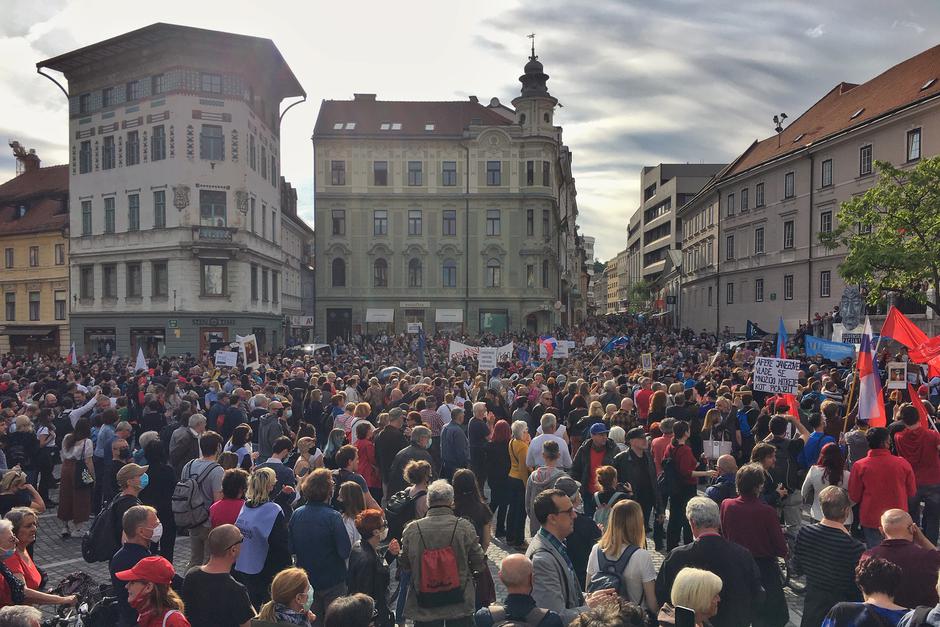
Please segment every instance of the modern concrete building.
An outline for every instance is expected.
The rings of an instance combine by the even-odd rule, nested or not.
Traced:
[[[523,88],[509,108],[494,98],[485,106],[475,98],[454,102],[381,101],[373,94],[356,94],[352,100],[323,101],[313,136],[315,158],[317,335],[325,339],[405,330],[407,323],[421,322],[427,330],[459,329],[471,333],[520,329],[546,333],[556,325],[573,323],[586,308],[581,285],[583,246],[576,231],[577,205],[570,150],[562,143],[562,129],[553,122],[557,101],[547,90],[548,77],[533,52],[520,79]]]
[[[40,158],[33,150],[28,151],[15,141],[11,143],[17,163],[17,176],[0,185],[0,248],[3,252],[3,264],[0,273],[0,289],[3,299],[3,317],[0,321],[0,354],[59,356],[68,352],[68,300],[69,288],[68,265],[69,234],[68,193],[69,176],[67,164],[41,168]]]
[[[777,134],[755,142],[681,211],[685,255],[693,254],[693,261],[682,273],[682,324],[692,328],[743,333],[748,318],[767,330],[774,328],[780,316],[790,330],[839,304],[845,286],[837,269],[845,254],[843,249],[828,250],[819,243],[819,233],[835,228],[840,204],[867,191],[876,181],[872,162],[883,159],[905,169],[940,151],[940,45],[904,61],[863,84],[840,83]],[[902,310],[928,329],[933,323],[922,306],[902,302]],[[870,313],[885,314],[887,299]]]
[[[142,346],[148,356],[208,351],[240,334],[255,333],[262,351],[283,346],[284,330],[280,300],[284,263],[281,229],[280,124],[282,100],[306,95],[272,41],[267,39],[158,23],[37,63],[39,71],[61,71],[68,83],[69,117],[71,336],[79,353],[132,355]]]

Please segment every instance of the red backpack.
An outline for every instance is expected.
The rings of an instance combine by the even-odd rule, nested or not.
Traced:
[[[455,524],[450,543],[440,548],[428,549],[418,522],[415,526],[421,539],[422,550],[421,555],[420,581],[416,590],[416,596],[419,606],[427,608],[434,608],[461,603],[464,598],[459,572],[456,555],[453,548],[453,542],[459,520]]]

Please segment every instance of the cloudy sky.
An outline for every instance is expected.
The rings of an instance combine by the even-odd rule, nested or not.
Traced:
[[[935,0],[837,0],[830,2],[795,0],[478,0],[370,2],[199,0],[127,3],[110,0],[0,0],[0,137],[37,149],[45,164],[66,163],[67,127],[65,99],[54,85],[34,72],[36,61],[158,21],[272,38],[309,94],[308,102],[291,110],[284,119],[282,173],[298,187],[303,214],[312,223],[312,149],[309,141],[321,99],[349,99],[353,92],[377,92],[379,99],[432,100],[497,97],[506,103],[519,93],[518,77],[528,55],[528,32],[537,33],[537,51],[550,77],[549,88],[563,106],[556,117],[574,154],[582,234],[596,236],[596,257],[607,260],[624,247],[627,220],[638,205],[639,168],[663,162],[728,162],[753,141],[773,134],[772,115],[784,111],[793,119],[840,81],[863,82],[899,61],[940,43],[940,3]],[[9,149],[0,145],[0,181],[12,177],[15,167]]]

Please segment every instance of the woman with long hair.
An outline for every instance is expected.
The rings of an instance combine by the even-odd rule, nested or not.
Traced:
[[[608,562],[616,563],[621,562],[625,563],[619,573],[625,588],[626,600],[641,606],[645,604],[649,611],[655,614],[660,609],[655,592],[656,572],[651,555],[646,549],[645,523],[641,506],[634,500],[619,500],[611,508],[608,524],[601,538],[590,553],[587,566],[587,580],[590,582],[596,574],[603,572]],[[630,555],[625,557],[628,550]]]
[[[810,514],[814,520],[819,521],[823,519],[823,515],[819,500],[819,495],[823,488],[832,485],[847,489],[850,471],[845,469],[845,459],[837,444],[830,442],[822,447],[816,464],[810,467],[801,489],[802,497],[804,503],[812,502]],[[853,521],[853,513],[851,508],[844,524],[849,527]]]
[[[339,488],[337,501],[342,507],[341,516],[352,546],[359,541],[360,535],[356,528],[356,518],[358,514],[366,509],[364,493],[360,485],[353,481],[346,481]]]
[[[90,423],[86,417],[78,420],[73,431],[64,437],[61,452],[62,466],[60,471],[59,502],[56,515],[63,524],[62,538],[69,538],[74,533],[79,536],[83,524],[89,520],[91,511],[92,487],[95,480],[93,457],[94,446],[90,437]]]
[[[718,435],[716,428],[721,420],[721,414],[718,409],[713,408],[706,411],[705,417],[702,425],[701,434],[701,438],[704,440],[711,440]]]
[[[303,420],[308,423],[313,425],[317,433],[317,438],[320,439],[324,436],[323,422],[324,410],[322,402],[322,391],[316,387],[312,385],[306,395],[303,402]]]
[[[696,493],[698,477],[715,478],[718,472],[714,470],[696,471],[698,461],[688,444],[690,430],[688,422],[680,420],[675,422],[673,429],[673,438],[666,448],[663,456],[664,473],[668,462],[672,467],[673,484],[671,494],[669,494],[669,520],[667,530],[667,550],[671,550],[679,545],[680,535],[684,536],[686,542],[691,542],[692,536],[685,511],[687,503]]]
[[[172,564],[160,556],[143,557],[132,569],[117,572],[114,576],[119,580],[127,582],[128,603],[138,612],[138,627],[191,627],[190,622],[185,618],[183,601],[170,586],[175,574]]]
[[[341,428],[336,428],[329,432],[327,443],[323,452],[325,467],[331,470],[338,469],[335,460],[336,454],[345,443],[345,431]]]
[[[287,525],[283,510],[279,505],[271,501],[271,494],[276,484],[276,474],[271,468],[259,467],[250,475],[245,502],[235,523],[245,538],[234,568],[236,578],[246,587],[253,605],[257,607],[267,600],[270,584],[276,573],[292,564],[292,557],[289,550]]]
[[[496,520],[495,537],[506,538],[506,521],[510,503],[508,483],[511,464],[508,447],[512,436],[509,423],[504,420],[498,420],[494,426],[492,440],[485,445],[485,457],[488,469],[488,480],[490,488],[490,507],[495,508]]]
[[[270,600],[261,607],[258,618],[266,622],[304,627],[312,627],[317,617],[311,611],[314,595],[306,572],[301,568],[290,567],[283,570],[277,574],[271,584],[270,593]]]
[[[298,456],[294,466],[294,471],[295,475],[298,479],[306,475],[313,470],[324,466],[324,455],[316,445],[317,441],[314,435],[300,437],[297,441]]]
[[[658,390],[652,394],[650,401],[650,406],[647,420],[649,422],[660,421],[666,417],[667,401],[667,393],[663,390]]]
[[[469,469],[459,469],[454,474],[452,481],[454,492],[454,515],[468,519],[474,526],[482,549],[485,554],[492,537],[492,522],[493,514],[488,505],[484,502],[478,486],[475,474]],[[488,567],[477,582],[476,591],[476,610],[495,602],[496,597],[495,585]]]

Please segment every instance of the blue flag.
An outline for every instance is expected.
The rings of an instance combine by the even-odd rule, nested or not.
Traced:
[[[518,360],[524,364],[528,362],[529,356],[529,349],[521,347],[517,349]]]
[[[762,330],[757,324],[747,319],[746,328],[746,339],[749,340],[769,335],[766,331]]]
[[[855,355],[854,345],[840,342],[835,342],[821,338],[807,335],[805,338],[805,347],[807,356],[811,356],[820,355],[834,362],[838,362],[848,358],[853,359]]]
[[[786,351],[787,335],[783,321],[781,316],[779,320],[776,348],[776,354],[777,358],[786,359]]]
[[[606,353],[621,347],[625,345],[629,342],[629,338],[625,336],[620,336],[612,339],[603,347],[602,351]]]

